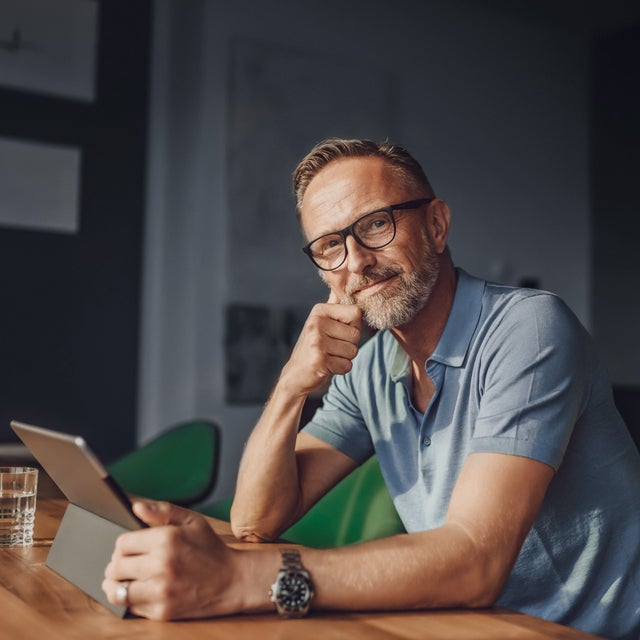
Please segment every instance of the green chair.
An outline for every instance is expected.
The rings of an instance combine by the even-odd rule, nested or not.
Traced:
[[[376,456],[369,459],[339,483],[311,508],[301,519],[281,535],[281,539],[315,548],[324,548],[341,546],[376,539],[405,531],[384,482]],[[221,519],[228,520],[232,500],[226,500],[199,508],[203,513]]]
[[[196,507],[196,510],[208,516],[229,522],[230,520],[230,514],[233,498],[229,498],[212,503]]]
[[[170,428],[139,448],[125,455],[107,467],[109,472],[126,492],[151,499],[164,500],[185,506],[193,505],[207,497],[213,489],[217,474],[220,436],[218,427],[215,423],[204,420],[196,420],[180,423]]]

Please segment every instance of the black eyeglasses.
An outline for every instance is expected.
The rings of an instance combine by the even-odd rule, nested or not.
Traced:
[[[342,230],[323,235],[315,239],[301,249],[319,269],[329,271],[337,269],[345,262],[347,255],[346,238],[350,235],[362,246],[368,249],[379,249],[389,244],[394,240],[396,233],[396,222],[393,212],[395,210],[412,210],[430,202],[434,198],[423,198],[389,206],[368,213],[355,220],[352,224]]]

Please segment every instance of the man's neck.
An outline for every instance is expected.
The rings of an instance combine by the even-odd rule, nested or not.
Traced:
[[[442,260],[439,276],[433,291],[428,301],[411,322],[404,326],[396,328],[390,330],[403,349],[409,356],[413,363],[423,370],[425,361],[429,358],[435,349],[446,325],[452,306],[457,284],[457,275],[450,259],[446,258]]]

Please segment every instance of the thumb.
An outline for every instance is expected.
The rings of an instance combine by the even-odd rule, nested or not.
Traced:
[[[151,526],[176,525],[184,524],[190,520],[193,514],[189,510],[179,507],[168,502],[136,500],[132,505],[134,513],[144,522]]]
[[[327,302],[330,304],[339,304],[339,300],[338,297],[333,290],[332,288],[330,291],[329,297]]]

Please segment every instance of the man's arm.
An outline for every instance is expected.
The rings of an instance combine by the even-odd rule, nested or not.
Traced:
[[[532,459],[504,454],[474,453],[466,461],[454,490],[444,525],[434,530],[396,536],[362,544],[327,550],[302,550],[302,562],[311,573],[316,595],[312,606],[317,609],[366,610],[489,606],[496,600],[511,570],[521,546],[538,512],[553,474],[552,468]],[[165,504],[155,504],[153,511],[138,502],[135,512],[154,527],[125,534],[119,538],[113,558],[107,569],[103,588],[112,602],[116,601],[118,581],[133,580],[129,588],[129,606],[134,614],[157,619],[205,617],[241,612],[274,610],[267,593],[280,565],[279,552],[271,547],[262,552],[234,551],[225,546],[197,514]]]
[[[542,504],[546,490],[554,472],[551,467],[531,459],[503,454],[477,453],[469,456],[456,483],[444,525],[429,531],[392,537],[360,545],[338,549],[326,555],[320,551],[307,551],[302,558],[316,580],[317,608],[366,609],[390,609],[491,606],[499,596],[515,562],[523,542]]]
[[[249,439],[240,465],[235,496],[231,514],[232,528],[235,535],[241,539],[259,541],[273,539],[301,516],[324,492],[356,466],[350,458],[310,436],[298,433],[300,417],[304,402],[309,393],[323,386],[332,375],[347,373],[351,368],[361,333],[361,311],[355,305],[337,305],[332,294],[328,303],[316,305],[307,320],[290,358],[283,370],[260,419]]]

